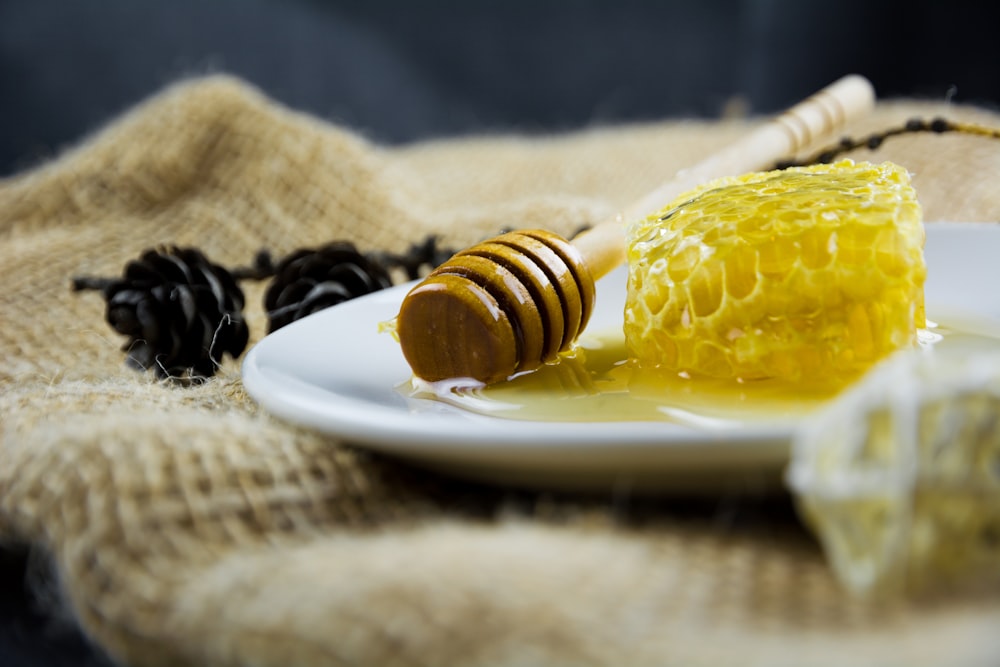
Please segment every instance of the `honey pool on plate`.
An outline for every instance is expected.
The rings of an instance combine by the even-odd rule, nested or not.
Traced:
[[[659,421],[705,428],[739,427],[756,422],[795,422],[824,405],[846,387],[842,384],[831,386],[819,379],[811,383],[791,383],[774,380],[739,381],[688,376],[643,368],[629,360],[622,331],[607,331],[583,335],[574,351],[541,368],[486,387],[463,380],[429,383],[413,378],[399,389],[412,397],[439,400],[472,412],[508,419],[567,422]],[[931,324],[919,333],[920,348],[907,353],[964,355],[984,351],[1000,351],[1000,330],[954,320],[945,324]]]

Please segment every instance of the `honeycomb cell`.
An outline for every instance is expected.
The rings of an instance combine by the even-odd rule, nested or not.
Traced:
[[[873,242],[875,259],[881,271],[887,275],[892,276],[904,275],[908,268],[905,258],[905,252],[901,252],[905,249],[906,240],[902,238],[897,230],[889,228],[880,229]]]
[[[676,282],[681,282],[688,278],[699,262],[701,257],[698,243],[694,243],[689,245],[680,247],[669,258],[667,262],[667,271],[670,279]]]
[[[728,295],[735,299],[743,299],[752,293],[758,283],[757,252],[747,244],[741,242],[729,252],[724,261],[725,281],[725,288]]]
[[[687,283],[688,287],[688,297],[695,317],[708,317],[719,309],[724,295],[724,274],[721,262],[717,259],[710,259],[701,263],[692,273]]]
[[[872,261],[875,238],[879,230],[862,222],[855,222],[851,224],[841,224],[837,236],[836,260],[841,266],[860,265]]]
[[[832,231],[824,226],[817,226],[810,229],[804,230],[800,236],[798,241],[801,253],[801,258],[803,266],[808,269],[819,269],[828,265],[833,260]]]
[[[916,331],[924,325],[923,286],[926,274],[920,206],[905,170],[891,163],[873,164],[845,160],[835,164],[757,173],[714,181],[678,197],[670,206],[631,225],[628,234],[629,283],[625,309],[625,338],[632,357],[643,366],[722,378],[849,381],[890,352],[916,343]]]
[[[794,239],[784,235],[775,234],[768,239],[761,243],[758,248],[759,262],[759,272],[762,277],[779,281],[788,275],[795,264],[799,259],[799,254],[796,250]]]

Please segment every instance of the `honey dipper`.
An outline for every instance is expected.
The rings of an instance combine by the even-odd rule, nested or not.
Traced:
[[[581,234],[572,242],[545,230],[524,230],[507,233],[462,251],[434,270],[404,297],[395,325],[403,353],[415,376],[430,381],[467,377],[487,385],[536,368],[570,347],[589,320],[595,297],[595,281],[625,260],[624,223],[663,207],[682,192],[712,179],[757,170],[796,153],[874,107],[875,96],[871,84],[861,76],[849,74],[756,129],[736,143],[682,171],[618,215]]]

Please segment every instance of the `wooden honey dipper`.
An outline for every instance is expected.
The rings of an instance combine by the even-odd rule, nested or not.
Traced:
[[[589,320],[595,297],[595,282],[626,259],[624,222],[660,209],[682,192],[716,178],[754,171],[792,155],[873,108],[875,99],[872,85],[861,76],[849,74],[756,129],[736,143],[684,170],[619,214],[575,238],[574,243],[545,230],[524,230],[507,233],[459,252],[410,290],[401,305],[395,328],[404,354],[415,376],[430,381],[469,377],[487,385],[536,368],[570,347]]]

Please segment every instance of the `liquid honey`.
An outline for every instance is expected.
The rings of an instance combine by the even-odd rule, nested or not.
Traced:
[[[399,389],[413,397],[438,400],[477,413],[509,419],[566,422],[658,421],[702,427],[729,427],[762,422],[795,422],[821,407],[846,388],[843,384],[831,386],[819,379],[812,383],[791,383],[774,380],[738,381],[689,376],[642,368],[629,358],[621,330],[584,334],[573,351],[540,368],[488,386],[461,380],[429,383],[414,379]],[[977,351],[1000,351],[1000,329],[951,321],[947,326],[932,323],[918,335],[922,354],[964,354]]]

